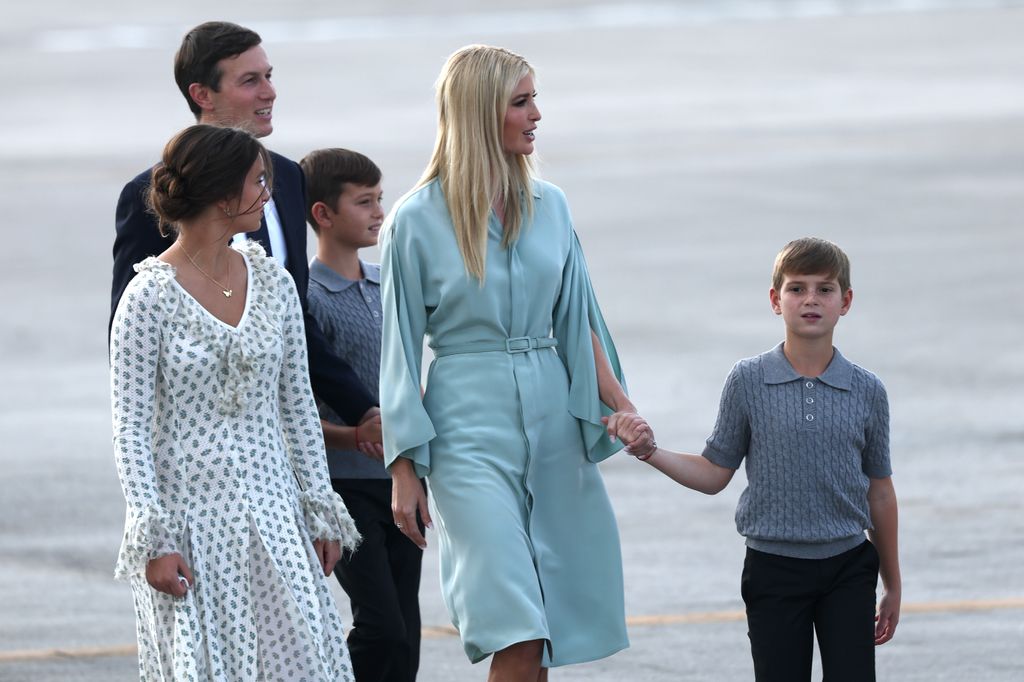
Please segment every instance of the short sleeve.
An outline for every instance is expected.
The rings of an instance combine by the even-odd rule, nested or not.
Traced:
[[[742,461],[749,451],[751,436],[750,422],[743,387],[743,377],[739,364],[732,369],[725,382],[716,421],[711,435],[707,440],[702,456],[715,464],[730,469],[738,469]]]
[[[890,455],[890,441],[889,406],[886,389],[880,381],[876,379],[873,393],[869,405],[870,413],[867,421],[865,435],[865,444],[862,456],[862,469],[865,475],[871,478],[885,478],[892,474]]]

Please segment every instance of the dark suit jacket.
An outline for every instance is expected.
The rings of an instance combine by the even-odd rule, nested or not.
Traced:
[[[288,254],[287,268],[295,282],[304,310],[311,381],[315,393],[338,413],[347,423],[354,424],[376,403],[348,364],[334,355],[314,318],[309,314],[306,302],[308,283],[308,264],[306,258],[305,183],[301,169],[295,162],[271,151],[273,170],[273,197],[281,223]],[[148,257],[157,255],[170,246],[175,237],[160,236],[156,218],[146,208],[145,195],[149,187],[151,170],[146,170],[127,183],[120,195],[116,210],[116,233],[113,249],[113,273],[110,323],[126,286],[135,274],[133,265]],[[261,238],[264,248],[270,253],[270,243]]]

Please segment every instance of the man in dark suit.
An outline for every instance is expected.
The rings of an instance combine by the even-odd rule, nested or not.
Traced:
[[[271,81],[272,69],[258,33],[228,22],[207,22],[186,33],[175,57],[174,78],[199,123],[240,127],[261,138],[273,132],[272,111],[276,93]],[[311,380],[315,393],[349,423],[356,424],[378,419],[379,408],[348,365],[330,351],[320,329],[307,310],[308,265],[306,253],[305,182],[299,164],[271,151],[273,170],[273,194],[264,211],[263,225],[250,237],[259,240],[270,254],[283,263],[294,279],[304,309]],[[116,212],[116,235],[113,247],[113,269],[111,318],[128,283],[135,274],[133,264],[164,251],[175,237],[161,237],[155,217],[146,211],[145,195],[151,182],[149,168],[130,181],[119,196]]]

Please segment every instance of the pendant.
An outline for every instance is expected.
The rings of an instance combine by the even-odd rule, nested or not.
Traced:
[[[223,295],[227,298],[230,298],[233,294],[233,290],[229,289],[223,289],[222,291]]]

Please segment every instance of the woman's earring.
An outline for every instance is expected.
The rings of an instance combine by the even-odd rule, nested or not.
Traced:
[[[233,215],[231,211],[226,206],[223,210],[227,217],[229,218],[233,218]]]

